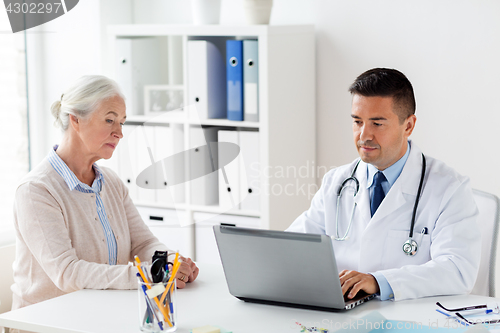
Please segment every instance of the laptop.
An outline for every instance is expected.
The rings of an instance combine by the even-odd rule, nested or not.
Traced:
[[[232,295],[244,301],[329,311],[348,310],[375,297],[375,295],[362,294],[351,300],[344,299],[342,292],[331,237],[324,235],[253,229],[216,225],[214,231],[217,244],[229,290]]]

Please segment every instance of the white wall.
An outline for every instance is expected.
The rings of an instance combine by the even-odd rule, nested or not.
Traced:
[[[79,2],[76,7],[64,15],[41,26],[28,30],[27,38],[28,72],[30,103],[30,116],[32,131],[31,145],[32,149],[32,167],[36,166],[47,154],[50,148],[60,140],[61,135],[60,130],[53,126],[54,120],[50,113],[50,106],[55,100],[59,99],[66,88],[75,80],[83,75],[96,74],[102,74],[103,60],[107,55],[106,25],[112,23],[131,23],[130,1],[122,0],[86,0]]]
[[[13,207],[15,192],[20,180],[27,173],[29,164],[28,157],[27,114],[26,91],[25,86],[26,76],[24,62],[25,57],[24,34],[12,34],[8,17],[6,11],[0,11],[0,110],[2,117],[0,124],[0,142],[2,142],[2,159],[4,163],[0,163],[0,208],[0,253],[2,247],[14,243],[13,220]],[[0,292],[2,288],[2,273],[0,273]],[[0,304],[0,314],[6,308]],[[1,265],[0,272],[5,271]]]
[[[473,187],[500,195],[500,176],[490,170],[500,164],[500,156],[496,152],[496,124],[500,119],[500,100],[497,96],[500,89],[500,2],[496,0],[427,0],[411,1],[389,0],[275,0],[270,24],[315,24],[317,33],[317,146],[318,165],[331,167],[349,162],[357,156],[351,135],[350,98],[347,89],[357,75],[372,67],[386,67],[397,68],[406,74],[414,85],[417,101],[417,126],[413,136],[414,141],[428,155],[439,158],[471,178]],[[134,23],[191,23],[190,8],[187,2],[178,0],[134,0]],[[221,24],[242,24],[244,17],[242,0],[222,0]]]
[[[35,28],[29,30],[27,50],[28,56],[28,74],[30,101],[30,114],[31,124],[35,133],[31,141],[33,152],[32,167],[36,166],[45,156],[52,145],[58,143],[60,134],[58,129],[53,126],[53,119],[50,113],[50,106],[55,100],[59,99],[64,90],[72,81],[85,74],[96,74],[100,67],[100,52],[99,44],[95,45],[95,36],[99,37],[99,25],[93,23],[100,2],[96,0],[82,1],[72,10],[57,19]]]
[[[355,158],[356,154],[351,134],[350,99],[347,88],[357,75],[372,67],[392,67],[403,71],[413,83],[417,99],[417,127],[412,138],[427,154],[441,159],[462,173],[470,176],[474,187],[500,195],[500,176],[489,170],[500,164],[500,158],[495,149],[496,125],[500,119],[500,100],[496,97],[500,87],[500,19],[500,2],[496,0],[426,0],[412,1],[390,0],[275,0],[270,24],[314,24],[317,32],[317,146],[318,165],[331,166],[341,165]],[[81,75],[101,71],[99,53],[106,43],[102,41],[103,27],[99,28],[100,22],[106,23],[97,13],[106,11],[106,22],[165,23],[191,23],[189,0],[140,0],[122,1],[121,11],[113,8],[112,0],[83,0],[66,15],[44,26],[45,30],[54,32],[44,35],[43,56],[44,88],[36,85],[35,89],[43,89],[44,102],[42,111],[47,112],[51,102],[71,80]],[[244,24],[243,0],[222,0],[221,25]],[[53,121],[49,120],[39,126],[49,126]],[[132,12],[127,14],[126,6],[131,6]],[[41,105],[36,112],[42,112]]]
[[[475,0],[465,1],[364,1],[316,1],[318,11],[316,15],[318,68],[317,101],[318,156],[320,165],[341,165],[356,156],[351,137],[350,122],[350,97],[346,90],[355,77],[365,70],[374,67],[392,67],[403,71],[413,83],[417,100],[417,125],[413,138],[426,154],[439,158],[471,178],[473,187],[500,195],[500,176],[490,169],[500,165],[500,158],[494,147],[497,132],[495,125],[500,119],[500,102],[498,98],[500,66],[500,2]]]

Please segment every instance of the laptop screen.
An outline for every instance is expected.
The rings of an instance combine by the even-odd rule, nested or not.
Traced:
[[[345,306],[341,288],[331,238],[325,235],[307,234],[288,232],[252,229],[222,226],[213,226],[219,251],[230,293],[239,298],[341,309]]]

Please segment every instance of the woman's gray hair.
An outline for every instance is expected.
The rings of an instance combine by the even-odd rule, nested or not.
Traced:
[[[96,75],[88,75],[80,78],[68,89],[61,95],[61,99],[53,103],[51,107],[51,112],[55,119],[54,124],[62,129],[63,132],[67,130],[69,123],[69,114],[83,119],[88,118],[97,108],[102,102],[112,97],[119,96],[124,100],[126,100],[118,85],[115,81],[104,76]]]

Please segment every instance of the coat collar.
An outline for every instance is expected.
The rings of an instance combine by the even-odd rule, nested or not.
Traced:
[[[417,195],[419,185],[422,173],[422,151],[414,144],[410,141],[411,148],[410,155],[406,163],[400,176],[396,181],[393,186],[399,182],[400,190],[404,193],[413,196]]]
[[[411,150],[407,161],[400,175],[389,191],[376,212],[373,217],[370,217],[370,205],[369,192],[366,187],[367,181],[367,164],[361,161],[356,172],[356,176],[360,184],[360,190],[355,199],[363,219],[379,220],[388,215],[403,205],[409,200],[414,200],[417,193],[421,175],[422,161],[422,152],[417,146],[410,141]]]

